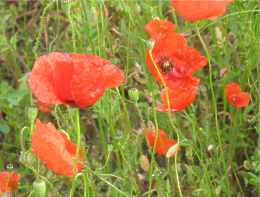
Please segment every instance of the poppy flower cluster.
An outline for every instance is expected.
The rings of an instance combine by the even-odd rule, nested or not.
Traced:
[[[124,82],[124,74],[119,68],[107,60],[95,55],[72,53],[51,52],[38,58],[35,62],[31,73],[28,80],[33,94],[36,97],[38,105],[41,110],[46,112],[50,110],[53,105],[60,104],[72,105],[81,108],[85,108],[94,105],[102,96],[107,89],[117,87]],[[191,104],[196,99],[198,88],[201,80],[193,75],[207,65],[208,59],[197,50],[189,46],[184,36],[175,32],[176,25],[166,20],[154,19],[145,26],[145,30],[154,42],[152,49],[147,49],[146,54],[146,63],[148,68],[155,79],[161,84],[165,86],[161,93],[161,103],[157,105],[157,110],[163,112],[167,111],[176,112],[184,109]],[[71,177],[82,171],[84,167],[84,157],[83,150],[72,142],[66,133],[56,129],[52,123],[44,123],[37,119],[31,140],[32,146],[32,151],[36,156],[40,160],[51,170],[55,173],[62,176]],[[186,20],[193,21],[204,19],[214,19],[224,13],[227,6],[234,0],[213,0],[209,1],[177,0],[172,0],[172,5],[180,15],[182,15]],[[159,155],[163,155],[168,158],[176,155],[179,148],[179,143],[175,140],[170,138],[164,130],[144,129],[144,134],[147,140],[147,144],[151,148]],[[231,83],[226,86],[226,94],[228,101],[232,106],[239,107],[244,107],[248,105],[251,96],[246,92],[242,92],[239,85],[235,83]],[[10,193],[17,188],[17,184],[20,179],[20,175],[16,173],[0,172],[0,194],[5,192]]]
[[[145,127],[144,131],[144,135],[146,136],[148,146],[153,149],[154,149],[157,154],[159,155],[163,155],[169,158],[175,155],[178,149],[178,145],[176,140],[172,139],[170,139],[164,130],[160,129],[157,132],[154,128],[154,130],[146,129]]]
[[[13,196],[12,195],[12,191],[16,190],[17,188],[18,183],[21,177],[20,174],[19,174],[15,172],[11,172],[3,171],[1,172],[0,173],[0,196],[1,196],[6,193],[9,197]]]
[[[169,111],[174,112],[183,110],[195,100],[200,80],[199,78],[193,76],[193,74],[207,65],[207,58],[202,55],[198,51],[187,44],[185,37],[175,32],[176,26],[171,22],[166,20],[154,19],[145,25],[145,30],[154,43],[152,49],[147,49],[146,54],[146,63],[149,70],[155,79],[161,84],[165,86],[161,93],[161,103],[157,106],[157,110],[162,112]],[[193,22],[204,19],[214,20],[225,12],[227,7],[234,0],[195,0],[172,0],[171,2],[176,11],[187,20]],[[176,140],[171,140],[163,130],[159,130],[158,132],[145,130],[144,132],[146,136],[148,145],[150,148],[154,148],[158,155],[162,155],[169,156],[169,150],[176,150],[175,144],[177,144]],[[231,83],[226,86],[226,94],[228,101],[232,106],[239,107],[244,107],[248,105],[250,98],[250,94],[246,92],[241,92],[239,85],[235,83]]]
[[[116,87],[125,81],[123,72],[109,61],[100,57],[95,55],[71,53],[51,52],[51,53],[41,56],[35,61],[33,68],[28,80],[32,92],[36,98],[40,110],[48,112],[53,105],[58,104],[63,104],[72,105],[81,108],[92,106],[103,96],[105,89]],[[36,157],[44,163],[51,170],[57,174],[69,177],[74,176],[82,170],[84,166],[83,163],[84,158],[82,149],[77,154],[78,147],[71,141],[66,133],[58,130],[55,127],[52,123],[42,123],[38,118],[32,137],[32,150]]]
[[[106,89],[119,86],[124,80],[123,72],[109,61],[95,55],[71,53],[54,52],[41,56],[35,61],[29,80],[29,84],[33,94],[37,99],[40,108],[44,111],[49,111],[50,107],[55,104],[65,104],[74,105],[80,108],[88,107],[95,104],[101,97]]]
[[[151,73],[158,82],[167,86],[162,90],[161,97],[162,103],[158,105],[158,111],[168,111],[168,109],[173,112],[182,110],[193,102],[196,97],[198,87],[200,80],[192,75],[207,65],[207,58],[202,55],[195,49],[189,46],[188,45],[185,38],[181,35],[176,33],[173,28],[174,24],[170,25],[170,21],[166,22],[162,20],[156,19],[157,22],[150,22],[147,24],[145,29],[149,35],[152,35],[151,39],[155,39],[155,43],[152,49],[146,51],[146,62],[147,66]],[[162,23],[163,31],[158,30],[159,23]],[[164,30],[167,29],[165,24],[167,23],[168,31]],[[155,34],[159,34],[157,38]],[[167,102],[169,99],[169,107]],[[167,32],[163,35],[162,32]]]
[[[171,0],[171,3],[173,7],[179,15],[181,15],[184,19],[189,21],[194,22],[204,19],[214,20],[225,13],[226,10],[228,5],[234,1],[235,0],[179,0]],[[250,99],[250,93],[241,91],[239,84],[232,82],[234,83],[227,84],[225,88],[226,94],[227,99],[230,104],[235,107],[240,108],[248,106]]]

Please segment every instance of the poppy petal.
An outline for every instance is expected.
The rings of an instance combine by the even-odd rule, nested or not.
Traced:
[[[227,84],[225,88],[226,92],[227,95],[230,96],[234,95],[235,94],[239,94],[237,93],[241,92],[240,85],[234,82]]]
[[[250,99],[250,94],[246,92],[240,92],[237,96],[236,106],[239,108],[248,106]]]
[[[161,95],[161,97],[162,103],[157,106],[157,110],[163,112],[164,112],[169,110],[173,112],[182,110],[191,104],[195,99],[197,95],[197,91],[200,80],[199,78],[191,77],[187,78],[185,78],[177,80],[178,81],[173,81],[169,86],[162,90]],[[168,109],[168,101],[170,105],[170,109]]]
[[[64,140],[66,149],[71,155],[76,155],[77,151],[77,146],[73,143],[71,143],[71,142],[68,135],[64,132],[60,132],[60,133]],[[84,155],[82,149],[80,149],[79,154],[79,162],[77,164],[77,169],[79,173],[84,167],[83,162],[82,162],[84,158]]]
[[[44,55],[38,58],[34,64],[33,68],[28,80],[29,82],[30,87],[35,97],[42,103],[44,103],[50,105],[61,103],[62,103],[60,99],[57,97],[53,84],[53,71],[54,67],[50,60],[48,59],[51,59],[56,56],[57,53],[53,53],[48,55]]]
[[[76,67],[73,78],[72,79],[71,86],[73,99],[76,105],[82,108],[88,107],[95,104],[102,96],[106,88],[102,80],[102,72],[100,68],[96,67],[94,67],[90,64],[79,62],[76,66]]]
[[[109,62],[109,61],[94,55],[88,55],[72,54],[70,55],[79,61],[74,62],[75,68],[74,74],[71,85],[73,99],[76,104],[77,105],[82,108],[90,106],[96,103],[102,96],[107,88],[118,87],[124,80],[124,76],[122,71],[114,65]]]
[[[145,31],[149,34],[150,38],[156,41],[161,39],[166,33],[170,32],[174,32],[176,28],[175,24],[171,23],[172,22],[165,20],[155,19],[153,20],[152,20],[148,23],[145,26]]]
[[[74,60],[72,61],[83,62],[90,64],[91,65],[95,65],[95,66],[100,68],[104,65],[110,63],[109,61],[100,57],[96,55],[88,54],[71,53],[68,55]]]
[[[60,99],[65,102],[71,102],[73,99],[71,93],[71,81],[73,76],[74,70],[74,68],[72,60],[68,59],[63,59],[65,60],[60,60],[55,63],[54,72],[53,71],[54,85],[56,95],[60,98],[58,99]]]
[[[124,75],[122,71],[114,65],[109,63],[104,65],[102,74],[103,76],[106,87],[109,88],[117,87],[124,82]]]
[[[158,132],[154,131],[151,131],[145,128],[144,133],[146,135],[147,141],[148,146],[153,149],[154,148],[157,154],[160,155],[166,155],[170,148],[176,144],[177,142],[174,140],[169,138],[167,134],[161,129],[158,130]],[[174,154],[170,155],[173,156]],[[169,157],[169,152],[168,155]]]
[[[234,0],[172,0],[172,5],[175,9],[178,14],[182,16],[186,20],[194,22],[198,20],[206,19],[213,20],[220,16],[224,14],[226,10],[226,7]]]
[[[206,57],[202,55],[201,54],[200,52],[193,48],[189,47],[187,47],[185,52],[184,50],[183,54],[185,55],[184,60],[185,58],[187,62],[187,66],[188,65],[190,66],[185,69],[189,70],[186,72],[192,74],[198,71],[203,68],[203,67],[207,65],[208,61]]]
[[[2,193],[8,192],[12,192],[12,190],[16,190],[17,189],[17,185],[21,177],[20,174],[19,174],[15,172],[11,172],[4,171],[0,172],[0,195],[2,191]]]
[[[240,108],[248,106],[248,105],[250,101],[250,94],[247,92],[242,92],[239,84],[232,82],[234,83],[231,83],[227,84],[225,88],[226,94],[227,99],[230,104],[235,107]]]
[[[105,87],[107,88],[111,88],[119,86],[124,80],[124,75],[121,69],[114,65],[109,61],[100,57],[95,55],[83,54],[70,54],[70,56],[80,62],[90,65],[94,68],[97,68],[97,70],[94,69],[93,72],[98,72],[97,74],[103,73],[102,74],[102,78],[101,78]]]
[[[83,167],[83,156],[82,154],[77,162],[76,160],[75,145],[63,134],[59,131],[50,123],[45,124],[38,120],[37,119],[36,126],[34,132],[32,136],[32,149],[33,153],[37,156],[37,158],[44,162],[48,168],[57,174],[70,177],[81,171]],[[74,170],[75,162],[76,162],[77,168]]]

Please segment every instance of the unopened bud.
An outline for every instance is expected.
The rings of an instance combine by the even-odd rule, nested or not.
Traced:
[[[36,197],[45,197],[46,193],[46,185],[45,181],[41,180],[36,180],[35,182],[34,180],[33,187],[33,196]]]
[[[139,90],[135,88],[131,88],[131,90],[130,88],[128,92],[130,99],[131,100],[135,102],[138,102],[139,98]]]

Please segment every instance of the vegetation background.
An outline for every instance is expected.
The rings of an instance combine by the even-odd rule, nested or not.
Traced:
[[[186,22],[180,17],[175,15],[169,1],[139,0],[69,0],[65,1],[7,0],[0,0],[0,7],[0,170],[16,170],[22,175],[17,196],[33,196],[32,182],[37,179],[45,180],[47,187],[47,197],[70,196],[179,196],[175,171],[176,167],[179,177],[179,184],[184,197],[200,196],[220,196],[255,197],[260,195],[260,97],[259,81],[260,77],[260,0],[237,0],[230,5],[227,13],[215,21],[202,21],[196,24]],[[37,114],[42,120],[55,122],[58,128],[66,130],[74,141],[76,140],[75,127],[75,109],[57,106],[51,114],[45,114],[37,111],[26,80],[36,58],[41,55],[52,51],[60,51],[97,54],[112,61],[124,70],[127,82],[118,89],[107,91],[105,95],[95,106],[81,111],[81,142],[84,146],[86,158],[85,170],[81,175],[73,179],[64,178],[51,173],[31,154],[29,134]],[[144,31],[144,25],[155,17],[169,20],[177,24],[177,31],[185,34],[190,44],[206,54],[196,33],[197,28],[205,41],[211,58],[212,70],[205,68],[197,74],[202,80],[198,97],[192,106],[188,107],[185,111],[172,114],[169,118],[168,114],[156,112],[155,107],[160,95],[160,88],[151,76],[145,64],[145,50],[149,44],[148,37]],[[176,131],[180,136],[181,150],[177,159],[173,158],[169,160],[157,156],[148,148],[141,129],[151,121],[176,139]],[[232,81],[239,82],[243,89],[251,93],[251,103],[246,109],[235,109],[228,105],[224,93],[224,85]],[[213,79],[214,101],[210,87],[210,75]],[[140,96],[133,98],[133,91]]]

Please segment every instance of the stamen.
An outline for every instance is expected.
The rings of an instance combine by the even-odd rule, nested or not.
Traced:
[[[166,73],[171,71],[174,66],[174,65],[171,60],[166,57],[162,57],[158,63],[158,64],[160,67],[163,73]]]

